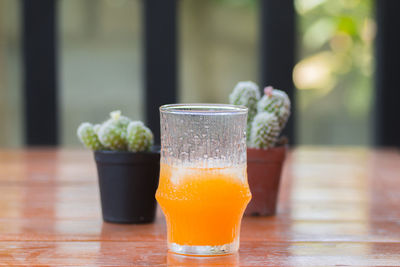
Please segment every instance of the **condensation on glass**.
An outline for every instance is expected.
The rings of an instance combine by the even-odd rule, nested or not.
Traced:
[[[246,130],[247,109],[229,105],[208,104],[206,105],[191,105],[180,104],[176,105],[168,105],[161,107],[161,141],[162,145],[161,156],[161,162],[171,165],[210,168],[221,167],[231,167],[246,163]]]
[[[246,160],[246,130],[247,108],[229,105],[211,104],[177,104],[161,106],[160,110],[161,122],[161,165],[159,186],[157,190],[156,197],[166,217],[169,250],[176,253],[194,255],[217,255],[233,253],[237,251],[239,247],[240,224],[243,213],[251,197],[247,181]]]

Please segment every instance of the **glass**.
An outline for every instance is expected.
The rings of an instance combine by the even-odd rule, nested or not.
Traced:
[[[82,121],[101,122],[107,117],[110,111],[118,109],[125,115],[135,120],[143,120],[144,116],[142,76],[142,60],[141,31],[142,23],[141,0],[61,0],[60,5],[60,46],[61,58],[60,63],[61,85],[60,96],[61,116],[61,140],[63,145],[79,145],[79,141],[76,137],[76,129]]]
[[[251,198],[251,195],[247,181],[246,158],[246,132],[247,108],[229,105],[207,104],[178,104],[161,106],[160,110],[161,116],[161,165],[159,186],[156,193],[156,198],[166,217],[169,250],[175,253],[193,255],[214,255],[235,253],[238,249],[241,219],[244,211]]]
[[[313,1],[307,0],[296,0],[295,5],[298,17],[299,39],[299,61],[295,66],[293,76],[297,91],[296,95],[297,117],[297,139],[299,144],[316,145],[358,145],[367,146],[372,144],[372,132],[371,107],[373,92],[373,47],[375,32],[375,21],[373,13],[374,1],[368,0]]]

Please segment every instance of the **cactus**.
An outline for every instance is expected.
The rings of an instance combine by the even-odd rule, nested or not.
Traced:
[[[97,135],[101,126],[101,124],[95,124],[93,127],[94,130]]]
[[[102,144],[106,147],[112,150],[126,150],[126,142],[125,137],[126,133],[124,129],[117,126],[110,121],[106,121],[100,128],[98,134],[99,139]]]
[[[98,136],[101,143],[106,147],[112,150],[126,150],[127,146],[126,135],[126,130],[128,125],[130,121],[127,117],[121,116],[121,111],[114,111],[109,114],[111,118],[102,124],[98,130]]]
[[[121,115],[121,111],[119,110],[114,111],[110,112],[110,119],[107,121],[111,121],[114,125],[123,129],[126,130],[128,126],[131,121],[128,117],[124,116]]]
[[[94,127],[91,123],[85,122],[78,127],[77,132],[78,137],[83,144],[88,148],[97,151],[95,150],[100,150],[104,148],[100,141],[98,137],[95,129],[97,125],[95,126]]]
[[[258,87],[254,82],[239,82],[235,87],[229,98],[231,104],[238,105],[243,105],[248,107],[247,136],[247,146],[253,148],[267,149],[275,146],[281,132],[285,126],[290,115],[290,111],[291,103],[286,93],[269,86],[264,89],[264,96],[260,99]]]
[[[265,149],[274,147],[278,139],[281,130],[278,119],[273,113],[261,112],[256,115],[252,123],[252,127],[250,135],[249,147]]]
[[[259,87],[254,82],[248,81],[242,81],[237,84],[233,90],[229,97],[230,103],[236,105],[242,105],[248,108],[247,131],[247,133],[251,132],[251,128],[252,122],[254,118],[257,113],[257,103],[260,98]],[[249,141],[249,134],[248,134],[247,138]]]
[[[150,129],[145,126],[142,122],[138,121],[133,121],[131,122],[130,122],[127,128],[127,138],[128,150],[133,152],[144,151],[149,151],[150,149],[153,144],[153,135]]]
[[[89,123],[82,123],[77,130],[77,134],[82,143],[87,147],[94,150],[113,150],[124,151],[128,150],[134,152],[149,151],[153,143],[153,135],[150,129],[145,126],[141,121],[132,121],[128,118],[121,115],[121,111],[114,111],[109,114],[111,118],[101,124],[93,125]]]
[[[291,107],[290,101],[286,93],[280,90],[274,89],[270,85],[264,89],[264,95],[259,101],[257,105],[257,113],[266,112],[275,114],[279,122],[279,125],[282,131],[290,115],[290,105]]]

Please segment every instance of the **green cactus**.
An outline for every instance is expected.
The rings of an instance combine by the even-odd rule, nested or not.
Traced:
[[[101,150],[104,148],[99,139],[95,130],[96,126],[93,126],[91,123],[85,122],[78,127],[77,131],[77,135],[81,142],[88,148],[96,151],[97,150]]]
[[[290,114],[291,103],[286,93],[280,90],[274,89],[270,86],[264,89],[264,96],[260,99],[258,87],[254,82],[239,82],[229,97],[230,103],[236,105],[243,105],[248,107],[247,136],[247,145],[252,148],[267,149],[275,146],[278,140],[280,134],[286,124]]]
[[[145,126],[142,122],[138,121],[133,121],[131,122],[130,122],[127,128],[127,138],[128,150],[134,152],[145,151],[149,151],[151,147],[153,144],[153,134],[150,129]]]
[[[153,143],[153,134],[150,129],[145,126],[141,121],[132,121],[128,118],[121,115],[121,111],[117,110],[110,113],[111,118],[101,124],[97,124],[93,125],[89,123],[82,123],[77,130],[77,134],[82,143],[88,148],[95,150],[109,150],[139,152],[144,151],[149,151]]]
[[[109,114],[111,118],[102,124],[98,130],[98,136],[101,143],[106,147],[112,150],[126,150],[127,146],[126,136],[126,132],[129,122],[130,124],[130,119],[126,117],[122,116],[120,111],[114,111]]]
[[[273,87],[269,86],[264,89],[264,95],[259,101],[257,105],[257,112],[259,113],[263,112],[267,112],[275,114],[279,121],[280,131],[284,128],[290,115],[290,106],[291,106],[289,98],[285,92],[277,89],[273,89]]]
[[[111,118],[107,121],[110,121],[115,125],[126,130],[128,126],[131,121],[128,117],[124,116],[121,115],[121,111],[119,110],[114,111],[110,112],[110,116]]]
[[[260,98],[260,94],[258,85],[253,82],[249,81],[242,81],[237,84],[233,90],[229,97],[230,103],[234,105],[242,105],[248,108],[247,131],[247,138],[249,141],[249,133],[251,132],[251,128],[252,122],[254,118],[257,113],[257,103]]]
[[[250,135],[250,140],[248,146],[254,148],[258,148],[265,149],[274,147],[278,139],[281,130],[278,119],[273,113],[261,112],[256,115],[252,123],[252,127]]]
[[[101,124],[95,124],[93,127],[94,130],[97,135],[101,126]]]

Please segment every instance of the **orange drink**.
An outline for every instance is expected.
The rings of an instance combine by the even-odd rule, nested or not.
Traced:
[[[246,167],[242,166],[233,168],[195,168],[173,167],[161,163],[160,181],[156,197],[166,217],[169,243],[173,244],[191,246],[217,246],[228,245],[236,246],[239,235],[241,219],[244,211],[251,198],[251,194],[247,182]]]
[[[238,106],[215,104],[175,104],[160,107],[161,125],[161,149],[159,185],[156,194],[156,198],[166,217],[168,246],[171,252],[188,255],[213,255],[230,254],[238,252],[241,221],[245,209],[252,196],[247,181],[246,162],[246,130],[247,108]]]

